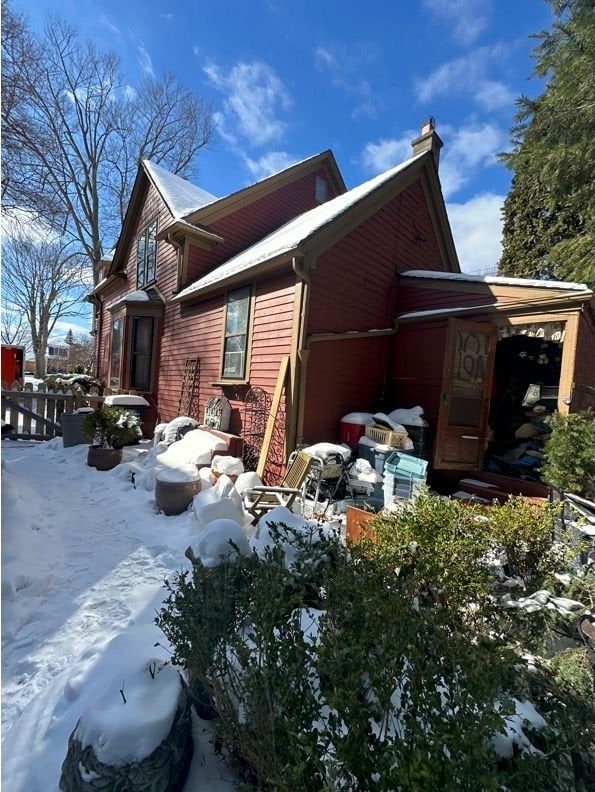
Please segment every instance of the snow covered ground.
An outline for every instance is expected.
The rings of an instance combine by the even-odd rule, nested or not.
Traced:
[[[8,792],[55,792],[70,735],[80,717],[119,670],[119,663],[134,654],[167,658],[165,638],[152,622],[165,594],[162,581],[174,571],[189,566],[183,551],[196,538],[197,526],[191,511],[172,518],[156,512],[152,491],[137,489],[118,475],[117,469],[102,473],[86,466],[87,445],[64,449],[60,438],[44,443],[2,441],[2,789]],[[223,792],[234,788],[233,774],[212,751],[212,731],[208,723],[194,720],[195,753],[185,790],[205,789]]]

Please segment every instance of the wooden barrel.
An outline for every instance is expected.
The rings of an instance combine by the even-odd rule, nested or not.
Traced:
[[[200,479],[190,481],[174,482],[162,481],[157,479],[155,486],[155,500],[160,511],[169,516],[181,514],[188,508],[194,497],[200,490]]]

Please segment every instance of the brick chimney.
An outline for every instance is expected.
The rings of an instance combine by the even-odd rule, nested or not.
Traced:
[[[435,119],[431,115],[427,120],[423,122],[420,136],[414,139],[411,144],[413,156],[428,151],[432,152],[434,159],[436,170],[438,170],[439,164],[440,150],[443,146],[443,142],[435,130]]]

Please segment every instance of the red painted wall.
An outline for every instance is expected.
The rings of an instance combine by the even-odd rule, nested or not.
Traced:
[[[397,310],[398,270],[429,268],[445,270],[421,184],[418,180],[319,257],[316,268],[311,274],[312,290],[309,310],[308,333],[338,332],[386,328],[392,327]]]
[[[305,443],[326,442],[337,442],[339,438],[340,419],[351,411],[376,412],[385,408],[384,394],[385,373],[391,357],[391,347],[392,337],[381,337],[315,342],[311,344],[307,367],[306,392],[306,408],[304,417],[303,438]]]
[[[196,247],[191,247],[188,262],[187,283],[191,283],[217,266],[266,236],[290,220],[306,211],[320,205],[315,199],[315,181],[317,173],[324,176],[324,169],[307,174],[287,185],[283,186],[271,193],[262,197],[214,222],[208,226],[209,230],[223,237],[225,242],[214,246],[209,252]],[[329,181],[329,199],[333,197],[332,186]]]
[[[220,387],[211,385],[220,379],[222,355],[222,342],[225,300],[223,295],[211,297],[197,304],[182,306],[175,304],[167,306],[165,315],[159,383],[160,420],[171,420],[177,413],[185,361],[187,357],[200,357],[199,401],[201,414],[192,416],[201,420],[204,415],[204,404],[210,396],[223,393],[231,401],[232,415],[230,431],[241,434],[243,406],[243,397],[248,387],[262,387],[271,394],[274,390],[282,356],[290,353],[294,292],[294,276],[292,270],[255,283],[255,293],[252,342],[248,363],[249,371],[249,385]]]

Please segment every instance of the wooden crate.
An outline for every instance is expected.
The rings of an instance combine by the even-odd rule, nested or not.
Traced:
[[[373,425],[371,426],[366,426],[365,433],[366,437],[380,444],[390,446],[396,448],[402,448],[408,436],[407,432],[400,432],[379,426]]]

